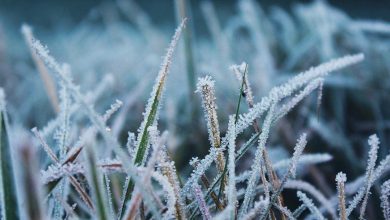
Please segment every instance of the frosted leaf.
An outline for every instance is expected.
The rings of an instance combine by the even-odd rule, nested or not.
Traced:
[[[200,210],[202,214],[204,220],[211,220],[211,217],[210,212],[205,200],[204,201],[204,196],[198,183],[193,183],[192,188],[194,196],[198,204]]]
[[[113,79],[112,75],[107,74],[109,75],[105,75],[103,79],[96,88],[92,91],[86,94],[85,99],[87,103],[93,103],[98,99],[96,98],[100,97],[107,88],[107,87],[113,83]],[[61,119],[60,117],[56,117],[56,118],[48,122],[46,126],[42,129],[42,135],[47,138],[61,123]],[[71,115],[77,111],[80,107],[79,103],[74,103],[76,104],[71,105],[69,111],[69,115]]]
[[[41,144],[45,151],[53,162],[58,163],[59,161],[56,155],[46,142],[43,138],[40,133],[36,127],[35,127],[30,130],[34,133],[34,134],[39,140],[41,143]]]
[[[102,118],[103,118],[103,121],[107,121],[115,112],[119,110],[119,109],[123,104],[120,100],[116,100],[114,104],[111,105],[109,110],[106,111]]]
[[[349,205],[347,209],[347,216],[349,216],[352,212],[353,210],[363,198],[365,195],[366,189],[365,191],[366,185],[366,176],[360,180],[363,180],[360,185],[363,184],[365,184],[359,188],[353,198],[352,201],[349,202]],[[382,160],[374,171],[372,175],[372,183],[373,183],[378,179],[379,179],[384,172],[390,168],[390,154],[389,154]]]
[[[111,134],[107,132],[106,128],[105,123],[100,116],[94,109],[86,100],[84,96],[79,92],[79,87],[74,84],[72,79],[66,71],[66,65],[60,66],[53,57],[50,56],[48,49],[44,46],[37,40],[33,39],[32,47],[37,53],[45,62],[46,64],[56,72],[76,102],[82,106],[87,115],[91,121],[96,127],[100,132],[110,148],[122,159],[123,163],[127,163],[126,169],[131,169],[128,161],[128,157],[123,150],[115,138]]]
[[[41,182],[44,184],[54,181],[61,178],[66,175],[83,174],[84,172],[84,166],[78,163],[67,163],[69,164],[61,165],[51,165],[46,169],[48,170],[41,170]]]
[[[297,165],[300,166],[307,164],[314,164],[326,162],[332,160],[332,156],[330,154],[324,153],[318,153],[316,154],[305,154],[301,155],[298,159]],[[289,166],[291,159],[283,159],[285,160],[280,160],[277,162],[273,164],[273,168],[276,170],[285,168]]]
[[[235,179],[236,179],[235,174],[235,146],[236,148],[235,139],[236,139],[235,132],[235,117],[230,115],[229,120],[228,128],[228,132],[227,136],[229,141],[228,156],[228,187],[228,191],[227,195],[229,204],[230,212],[229,216],[234,219],[235,215],[235,210],[237,202],[236,182]]]
[[[167,178],[159,173],[153,171],[152,176],[162,187],[165,193],[164,195],[166,199],[167,203],[166,208],[167,206],[168,211],[164,213],[164,219],[169,219],[173,218],[175,211],[176,198],[175,193],[174,187],[171,184]]]
[[[217,108],[215,101],[214,80],[209,76],[205,76],[207,77],[200,78],[198,79],[197,88],[196,92],[200,93],[202,98],[202,105],[204,109],[207,125],[209,137],[209,139],[213,147],[219,147],[220,145],[220,135],[218,119],[216,110]]]
[[[269,205],[269,200],[260,198],[260,201],[256,202],[255,203],[254,207],[250,210],[248,212],[243,218],[244,220],[248,220],[255,219],[256,216],[258,215],[262,216],[266,210],[266,209]]]
[[[344,184],[346,182],[347,178],[345,174],[345,173],[340,172],[340,174],[339,172],[336,176],[336,181],[339,183],[343,182]]]
[[[157,76],[149,99],[146,106],[145,111],[143,114],[144,118],[138,130],[138,133],[136,147],[136,154],[133,161],[139,164],[144,164],[146,157],[144,152],[148,152],[149,145],[147,142],[148,137],[147,130],[149,126],[153,125],[157,125],[157,121],[159,116],[159,110],[161,106],[161,99],[164,91],[166,79],[169,73],[174,51],[179,40],[181,33],[184,28],[186,23],[186,19],[184,19],[176,30],[174,36],[173,36],[167,51],[160,68],[159,72]]]
[[[377,158],[377,156],[379,145],[379,140],[376,134],[374,134],[370,136],[368,140],[368,144],[370,145],[370,150],[368,154],[369,157],[365,177],[366,177],[365,190],[365,195],[362,204],[360,212],[360,219],[364,219],[364,215],[370,191],[370,189],[373,183],[373,174]]]
[[[296,174],[296,168],[298,161],[298,160],[304,149],[307,143],[307,139],[306,141],[307,135],[305,134],[306,133],[302,134],[298,140],[298,141],[295,147],[294,146],[294,151],[293,156],[290,163],[290,167],[289,169],[293,178],[295,178]]]
[[[266,142],[267,142],[270,130],[271,124],[274,114],[276,103],[273,103],[264,121],[262,131],[259,137],[259,142],[255,155],[254,161],[251,167],[251,175],[248,181],[247,189],[246,190],[244,200],[242,204],[239,216],[241,217],[245,214],[246,214],[249,204],[254,196],[255,196],[254,189],[255,191],[255,186],[258,180],[259,175],[261,168],[261,163],[263,156],[263,149],[265,149]]]
[[[202,98],[202,104],[205,114],[207,125],[210,143],[211,143],[212,147],[219,148],[221,144],[220,135],[219,125],[216,108],[217,109],[215,98],[214,80],[209,76],[198,79],[197,88],[196,92],[200,93]],[[223,172],[224,166],[224,158],[223,154],[219,154],[216,161],[219,173]]]
[[[307,192],[308,193],[312,196],[319,202],[321,203],[321,204],[334,219],[337,219],[335,209],[334,211],[333,204],[329,202],[327,198],[315,187],[309,183],[304,181],[298,180],[288,180],[285,185],[285,188],[291,189],[295,189]]]
[[[384,182],[381,187],[381,193],[380,197],[381,201],[381,206],[383,213],[385,219],[388,220],[390,219],[390,206],[389,202],[390,190],[390,180],[388,180]]]
[[[175,207],[176,213],[176,218],[179,219],[186,219],[185,216],[184,207],[184,203],[183,199],[180,194],[180,186],[179,179],[177,175],[177,173],[174,162],[165,161],[160,163],[161,170],[162,174],[166,176],[167,177],[169,182],[173,188],[176,201]]]
[[[45,89],[51,103],[55,112],[58,113],[59,111],[59,104],[57,95],[55,82],[45,66],[42,60],[40,60],[38,56],[34,52],[32,48],[32,43],[34,38],[33,35],[32,29],[29,25],[25,24],[23,24],[21,30],[22,33],[24,37],[25,43],[29,46],[31,55],[37,69],[44,84]]]
[[[347,176],[342,172],[341,172],[337,174],[336,178],[338,195],[339,199],[339,214],[340,220],[346,220],[347,218],[346,208],[345,203],[345,183],[347,180]]]
[[[126,146],[130,156],[131,156],[132,159],[135,155],[135,144],[136,138],[134,133],[130,132],[128,132],[128,136]]]
[[[218,153],[221,153],[224,148],[212,148],[209,150],[209,154],[206,155],[204,159],[200,160],[198,164],[191,174],[190,177],[184,185],[181,193],[182,197],[187,197],[190,193],[192,185],[193,184],[198,181],[201,176],[205,173],[210,166],[214,160],[216,160]]]
[[[287,207],[278,205],[279,204],[274,204],[272,205],[276,208],[282,213],[290,220],[292,220],[296,219],[293,215],[293,214]]]
[[[312,200],[307,197],[306,194],[305,194],[298,190],[297,195],[300,201],[304,203],[310,211],[311,213],[315,215],[316,219],[321,220],[325,220],[324,216],[322,214],[314,204]]]
[[[299,94],[295,96],[290,100],[286,103],[281,106],[275,115],[276,115],[274,121],[277,121],[283,117],[301,101],[313,91],[324,83],[322,78],[317,78],[319,79],[314,80],[307,85],[303,90],[299,92]]]
[[[61,124],[59,128],[56,133],[56,138],[58,141],[59,148],[60,150],[60,154],[59,159],[62,160],[65,156],[66,152],[68,151],[67,147],[69,140],[69,136],[70,116],[71,116],[69,111],[71,103],[70,96],[66,87],[63,83],[64,82],[60,82],[61,87],[60,94],[60,113],[59,117],[61,122]]]
[[[253,107],[254,100],[253,95],[248,77],[248,76],[249,75],[244,73],[247,72],[248,64],[244,62],[242,64],[238,65],[234,65],[229,68],[235,73],[237,79],[240,84],[242,84],[242,80],[244,80],[243,89],[243,91],[245,95],[246,100],[251,108],[252,105]]]
[[[196,166],[199,162],[199,158],[198,157],[194,157],[190,159],[192,160],[189,161],[189,165],[195,167],[196,167]]]
[[[345,183],[347,180],[347,178],[345,174],[341,172],[339,172],[336,176],[337,187],[339,200],[339,214],[340,220],[345,220],[347,219],[346,212],[345,193]]]
[[[294,179],[295,178],[296,168],[298,160],[304,149],[307,143],[307,136],[304,132],[300,137],[295,147],[294,146],[294,151],[293,156],[290,162],[288,170],[281,181],[280,186],[276,189],[274,189],[274,192],[270,200],[270,203],[273,204],[276,200],[282,191],[287,181],[290,177],[291,175]],[[270,204],[267,208],[267,213],[270,208]],[[263,215],[262,218],[263,219],[267,216]]]
[[[262,115],[271,105],[273,101],[277,101],[283,98],[290,96],[294,92],[299,89],[306,84],[315,79],[326,76],[328,73],[362,61],[364,58],[364,54],[356,54],[354,55],[349,55],[336,59],[331,60],[310,69],[304,72],[300,73],[280,86],[275,87],[272,89],[267,97],[263,97],[260,102],[256,104],[250,109],[248,113],[240,115],[239,120],[237,123],[237,135],[241,133],[245,129],[252,124],[254,120]]]

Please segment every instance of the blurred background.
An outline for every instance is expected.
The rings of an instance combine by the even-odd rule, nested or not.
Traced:
[[[280,84],[298,73],[328,60],[350,54],[363,52],[366,58],[363,63],[341,70],[325,79],[321,108],[317,109],[317,93],[310,96],[277,125],[273,131],[270,143],[270,154],[273,161],[286,158],[291,154],[296,139],[304,130],[310,133],[308,152],[327,152],[333,156],[333,162],[310,167],[299,175],[316,185],[328,196],[335,192],[334,177],[339,170],[346,172],[349,179],[354,180],[364,173],[368,149],[367,138],[371,133],[377,133],[381,140],[380,159],[389,154],[390,124],[390,76],[390,1],[336,1],[263,1],[245,0],[203,1],[187,1],[186,10],[192,58],[188,58],[188,51],[181,42],[174,58],[164,97],[159,124],[161,130],[169,130],[168,145],[181,172],[187,174],[191,169],[187,162],[194,156],[202,157],[208,150],[208,139],[199,96],[195,95],[189,78],[210,75],[216,80],[216,93],[221,132],[224,136],[226,131],[228,116],[235,113],[240,85],[229,67],[234,64],[248,63],[248,73],[257,103],[274,86]],[[142,114],[168,43],[178,23],[175,1],[163,0],[136,1],[130,0],[107,1],[87,0],[78,1],[45,0],[0,0],[0,86],[5,88],[11,121],[14,126],[29,130],[34,126],[42,128],[57,115],[50,102],[20,30],[22,23],[32,26],[34,35],[46,45],[58,61],[70,64],[75,81],[84,93],[101,88],[101,92],[96,94],[94,106],[102,114],[117,98],[125,103],[122,118],[112,120],[108,123],[116,128],[116,134],[122,145],[126,143],[128,131],[136,132],[142,119]],[[73,126],[78,127],[72,137],[78,137],[77,131],[86,126],[86,120],[76,112],[72,119]],[[250,155],[242,165],[242,170],[251,164]],[[370,216],[376,217],[374,203],[369,208]],[[241,143],[250,136],[249,132],[243,135]],[[240,113],[246,112],[248,108],[244,103]],[[377,192],[373,192],[375,198],[379,197]]]

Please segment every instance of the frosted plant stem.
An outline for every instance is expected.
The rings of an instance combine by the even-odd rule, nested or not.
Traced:
[[[229,216],[230,220],[235,218],[235,213],[237,201],[237,195],[236,188],[235,183],[236,185],[235,168],[235,137],[236,139],[235,132],[235,125],[234,120],[235,122],[234,116],[230,116],[229,118],[228,133],[229,144],[228,157],[228,168],[229,172],[228,183],[228,200],[229,204],[228,206],[230,210]]]
[[[345,197],[345,183],[347,180],[347,178],[345,174],[341,172],[337,174],[336,178],[337,186],[339,201],[339,219],[342,220],[347,220],[346,210]]]
[[[389,202],[390,190],[390,180],[388,180],[384,182],[381,187],[381,197],[380,195],[381,202],[381,206],[385,220],[390,220],[390,206]]]
[[[180,37],[181,33],[184,28],[186,23],[186,19],[183,19],[180,25],[176,30],[163,61],[150,97],[147,104],[144,115],[144,119],[138,131],[139,132],[137,137],[135,155],[132,156],[134,165],[138,166],[143,164],[148,152],[149,143],[149,135],[147,130],[150,126],[157,125],[158,113],[161,104],[160,102],[164,89],[165,82],[169,72],[171,62],[173,58],[173,54]],[[119,213],[119,219],[123,216],[124,212],[124,207],[129,199],[130,201],[132,191],[135,184],[131,181],[125,186],[125,192]]]
[[[263,156],[263,148],[265,148],[266,141],[267,141],[272,120],[276,103],[273,103],[270,109],[269,110],[263,125],[263,130],[259,137],[259,144],[255,155],[254,162],[251,168],[251,176],[248,181],[248,185],[245,194],[244,200],[242,204],[240,212],[239,217],[241,217],[245,214],[246,214],[249,204],[254,196],[254,192],[255,186],[257,182],[260,169],[261,163]]]
[[[117,141],[107,130],[104,122],[100,116],[96,113],[92,106],[90,106],[80,92],[78,87],[74,85],[71,78],[65,74],[64,69],[56,62],[54,58],[50,56],[48,51],[38,40],[33,40],[33,44],[32,46],[49,67],[53,69],[64,82],[64,83],[70,92],[75,101],[84,107],[84,109],[92,123],[93,123],[100,132],[110,148],[115,152],[118,157],[122,160],[123,166],[127,174],[133,178],[137,176],[137,171],[133,165],[129,162],[129,158],[126,152],[121,147]],[[147,191],[141,189],[144,199],[148,200],[151,206],[150,208],[156,217],[160,215],[154,205],[153,200]],[[135,179],[135,182],[139,188],[143,188],[141,183]]]
[[[50,74],[48,70],[42,61],[34,52],[32,48],[32,45],[34,37],[32,31],[31,27],[29,25],[23,24],[21,30],[23,35],[28,46],[29,46],[31,55],[38,71],[43,82],[48,96],[50,100],[52,107],[57,114],[60,110],[60,108],[56,90],[56,86],[53,79]]]

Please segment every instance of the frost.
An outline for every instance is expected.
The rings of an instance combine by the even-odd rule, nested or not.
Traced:
[[[298,196],[300,201],[304,203],[311,212],[315,215],[316,219],[323,220],[325,220],[324,216],[321,213],[318,209],[314,204],[311,199],[310,199],[306,196],[307,195],[299,191],[297,192],[297,196]]]
[[[381,202],[381,206],[383,213],[385,219],[388,220],[390,219],[390,206],[389,202],[390,190],[390,180],[388,180],[384,182],[381,187],[381,197],[380,195]]]
[[[227,192],[228,197],[230,213],[230,218],[234,218],[235,214],[235,210],[237,201],[237,195],[236,188],[235,165],[235,145],[236,147],[235,140],[236,139],[235,132],[235,126],[234,122],[235,120],[234,116],[230,116],[229,119],[228,131],[228,135],[227,136],[229,141],[228,156],[228,169],[229,173],[228,180],[228,194]]]
[[[215,99],[214,82],[210,76],[206,76],[206,77],[198,79],[197,88],[197,92],[201,94],[202,98],[202,104],[205,114],[210,142],[212,147],[219,148],[221,144],[220,135],[219,124],[216,110],[217,110]],[[222,153],[219,153],[216,161],[219,172],[222,173],[224,168],[224,157]]]
[[[203,197],[204,197],[200,187],[197,183],[194,183],[192,187],[193,187],[193,192],[200,209],[204,220],[211,220],[211,217],[209,209]]]

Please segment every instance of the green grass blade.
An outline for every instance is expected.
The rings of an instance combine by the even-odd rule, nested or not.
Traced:
[[[103,180],[103,176],[98,170],[96,166],[96,158],[92,148],[92,146],[88,146],[86,152],[86,157],[88,165],[89,175],[89,184],[92,190],[94,200],[96,209],[95,208],[96,214],[98,219],[103,220],[109,219],[108,218],[108,210],[107,212],[108,203],[105,197],[106,194],[104,193],[105,189],[102,182]]]
[[[149,143],[149,135],[148,128],[153,125],[156,121],[158,117],[158,112],[160,105],[160,101],[163,93],[164,87],[168,74],[170,66],[173,56],[174,49],[175,49],[179,39],[182,31],[186,23],[186,19],[183,20],[178,28],[177,28],[163,61],[161,68],[156,79],[156,82],[154,86],[144,114],[144,120],[141,124],[137,141],[137,145],[136,152],[133,158],[133,161],[136,166],[142,165],[147,155],[148,147]],[[125,212],[125,207],[128,201],[130,200],[134,185],[133,181],[130,180],[125,186],[124,190],[124,195],[123,199],[119,213],[118,219],[122,218]]]
[[[7,132],[7,128],[5,118],[5,112],[0,108],[0,124],[1,122],[0,131],[0,164],[1,162],[0,171],[0,176],[1,182],[0,180],[1,190],[0,188],[1,196],[1,218],[6,220],[10,219],[19,219],[18,204],[17,200],[16,187],[12,163],[11,150]],[[0,105],[4,105],[1,102]]]

